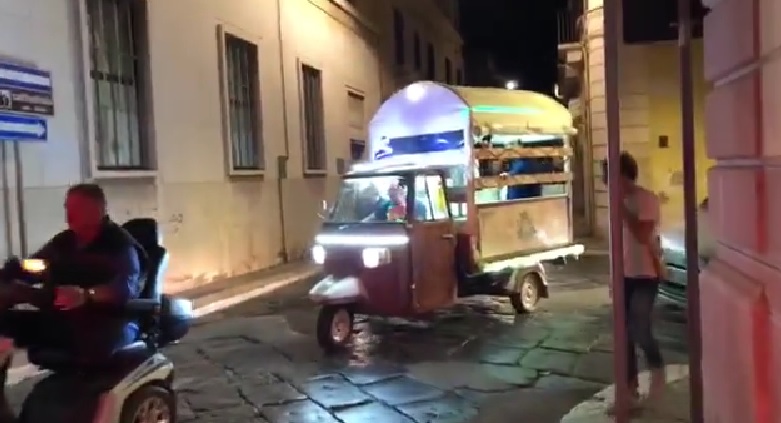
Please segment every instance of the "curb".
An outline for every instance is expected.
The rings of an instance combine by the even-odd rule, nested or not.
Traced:
[[[290,285],[315,276],[321,272],[319,268],[314,268],[266,283],[261,280],[239,286],[232,290],[209,294],[196,298],[191,298],[193,305],[193,318],[199,319],[213,313],[221,311],[260,296],[266,295]],[[46,372],[34,365],[29,363],[9,369],[6,382],[6,387],[10,387],[30,378],[37,376]],[[248,285],[258,285],[248,290],[242,290]],[[27,354],[21,351],[14,354]]]
[[[322,272],[320,269],[312,269],[289,276],[267,283],[257,283],[260,285],[249,290],[237,290],[226,294],[219,293],[204,296],[200,298],[192,299],[194,305],[193,316],[197,319],[213,313],[221,311],[260,296],[266,295],[290,285],[315,276]]]
[[[614,383],[596,394],[591,398],[577,405],[566,414],[560,421],[560,423],[614,423],[614,417],[607,415],[607,409],[609,405],[613,404],[615,395],[615,386]],[[665,372],[668,386],[689,376],[689,367],[685,364],[673,364],[665,366]],[[650,372],[644,371],[638,377],[641,394],[647,394],[650,380]],[[653,422],[662,421],[671,421],[668,419],[662,420],[652,420]]]

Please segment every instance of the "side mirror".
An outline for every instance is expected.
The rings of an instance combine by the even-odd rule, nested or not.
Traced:
[[[318,216],[323,220],[327,219],[330,215],[330,208],[328,203],[326,200],[322,200],[320,213],[319,211]]]

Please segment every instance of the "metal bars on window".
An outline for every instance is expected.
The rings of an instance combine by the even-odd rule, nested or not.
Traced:
[[[400,10],[394,8],[393,13],[394,48],[394,53],[396,65],[405,65],[405,24],[404,17]]]
[[[422,47],[420,34],[416,32],[413,36],[413,62],[415,70],[419,70],[422,69],[422,65],[423,61],[422,56]]]
[[[306,65],[301,65],[303,121],[306,171],[327,171],[326,160],[326,148],[324,118],[322,73],[319,69]]]
[[[130,0],[85,0],[89,34],[90,62],[89,74],[94,94],[94,117],[97,167],[101,170],[121,170],[148,169],[150,165],[143,126],[145,119],[144,96],[142,88],[142,71],[145,59],[142,40],[146,33],[145,4]]]
[[[427,48],[427,59],[426,74],[426,78],[431,81],[436,81],[436,59],[434,46],[432,43],[428,43]]]
[[[262,121],[260,111],[260,94],[258,60],[258,48],[256,44],[229,34],[224,34],[224,48],[227,85],[224,94],[227,105],[228,135],[231,156],[230,165],[233,171],[255,171],[264,169],[264,161],[262,135]]]
[[[354,91],[348,91],[348,121],[350,128],[363,132],[365,125],[365,113],[364,96]]]

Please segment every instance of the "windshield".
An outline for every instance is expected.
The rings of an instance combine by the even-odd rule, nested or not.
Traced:
[[[407,212],[406,208],[408,187],[404,177],[396,175],[385,175],[343,179],[335,206],[328,221],[332,223],[377,222],[402,222],[406,220]]]

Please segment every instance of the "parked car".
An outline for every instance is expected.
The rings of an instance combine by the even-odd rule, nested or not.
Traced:
[[[685,235],[685,226],[682,222],[674,227],[660,233],[663,262],[667,270],[667,278],[660,283],[659,295],[663,302],[681,307],[686,307],[687,301],[687,289]],[[698,243],[700,260],[699,261],[700,266],[698,270],[703,268],[713,254],[715,245],[710,228],[708,217],[708,200],[707,198],[699,205],[698,216]]]

